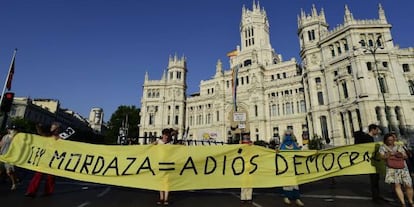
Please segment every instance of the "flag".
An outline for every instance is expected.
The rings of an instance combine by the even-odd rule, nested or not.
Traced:
[[[237,81],[238,76],[238,72],[239,66],[237,65],[233,68],[232,75],[232,93],[233,97],[234,111],[237,111],[237,91],[238,79]]]
[[[11,64],[9,69],[6,85],[7,90],[10,91],[11,89],[12,81],[15,69],[15,58],[16,50],[13,56]]]
[[[229,52],[228,51],[227,56],[231,58],[232,57],[234,57],[238,55],[238,51],[236,50],[234,50]]]

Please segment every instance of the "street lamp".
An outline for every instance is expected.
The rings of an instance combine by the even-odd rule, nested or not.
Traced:
[[[382,43],[381,42],[381,36],[380,34],[375,42],[376,43],[370,42],[367,45],[364,40],[359,41],[359,42],[364,49],[364,52],[369,52],[373,55],[375,67],[375,69],[377,76],[379,86],[382,97],[385,110],[385,114],[387,122],[387,126],[385,126],[385,133],[387,133],[390,128],[389,126],[388,113],[388,109],[385,97],[385,84],[381,78],[378,67],[377,62],[376,56],[378,48],[379,49],[384,49],[384,47]]]

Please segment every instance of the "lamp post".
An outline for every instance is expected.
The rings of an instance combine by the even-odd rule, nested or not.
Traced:
[[[383,80],[381,80],[381,77],[379,71],[376,56],[378,48],[379,49],[384,49],[384,47],[381,43],[381,36],[380,34],[374,44],[367,44],[362,40],[359,42],[364,49],[364,52],[368,52],[372,54],[374,59],[375,69],[378,81],[379,86],[383,101],[385,112],[385,117],[387,121],[387,126],[385,126],[385,133],[387,133],[388,132],[390,128],[389,125],[388,114],[388,110],[387,103],[385,97],[385,86]]]

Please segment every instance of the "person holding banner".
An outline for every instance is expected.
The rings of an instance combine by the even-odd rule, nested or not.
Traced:
[[[6,154],[10,146],[14,136],[18,131],[17,132],[17,128],[15,125],[11,125],[13,126],[7,127],[8,134],[4,135],[0,142],[0,155]],[[14,166],[8,163],[5,163],[3,164],[7,175],[8,175],[12,183],[11,189],[12,191],[16,190],[16,185],[18,181],[15,171]]]
[[[304,204],[300,199],[300,193],[298,184],[293,186],[284,186],[282,189],[284,197],[283,201],[285,202],[283,203],[290,205],[292,200],[294,200],[297,206],[304,206]],[[291,130],[289,128],[285,133],[284,137],[279,149],[282,150],[301,150],[301,147],[297,145],[296,139]]]
[[[241,193],[240,195],[241,203],[252,203],[252,196],[253,188],[241,188]],[[252,145],[252,142],[248,133],[244,133],[242,137],[241,144],[245,144]]]
[[[380,140],[376,140],[379,133],[380,133],[380,129],[378,125],[374,124],[370,124],[368,127],[368,133],[365,133],[361,130],[354,133],[354,144],[370,143],[373,142],[378,141]],[[378,203],[384,200],[380,195],[379,183],[380,177],[379,173],[371,173],[373,174],[369,174],[370,178],[371,192],[373,201]]]
[[[168,144],[171,142],[171,129],[167,128],[166,128],[162,130],[162,134],[161,138],[154,142],[153,144],[157,145]],[[169,200],[168,202],[169,196],[169,191],[159,191],[159,195],[160,195],[159,199],[156,203],[157,205],[161,205],[168,206],[169,204]]]
[[[392,133],[389,133],[384,136],[383,142],[384,144],[380,146],[379,151],[381,158],[387,161],[385,179],[385,183],[394,185],[394,189],[397,196],[403,207],[406,207],[405,202],[404,193],[401,186],[404,186],[409,204],[410,207],[414,207],[413,200],[413,194],[412,181],[407,165],[404,160],[407,158],[407,155],[403,148],[400,144],[395,143],[395,138]],[[403,163],[401,167],[393,166],[388,159],[392,158],[394,156],[403,158],[401,162]]]
[[[41,124],[37,124],[36,127],[37,133],[42,136],[49,137],[51,137],[58,141],[59,137],[59,136],[61,124],[58,122],[53,122],[50,127],[50,128]],[[39,172],[36,172],[29,184],[25,196],[30,197],[35,197],[41,180],[43,176],[43,173]],[[47,196],[51,195],[54,191],[55,181],[55,177],[52,175],[48,174],[44,174],[46,176],[45,189],[44,195]]]

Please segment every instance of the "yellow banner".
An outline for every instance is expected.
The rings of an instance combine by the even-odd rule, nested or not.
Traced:
[[[0,156],[1,161],[11,163],[23,168],[78,180],[106,184],[146,189],[175,191],[186,190],[249,187],[258,188],[284,186],[300,184],[335,176],[373,173],[377,171],[375,166],[384,165],[376,157],[375,153],[380,143],[373,143],[345,146],[318,151],[313,150],[295,151],[282,151],[277,153],[273,150],[258,146],[250,145],[190,146],[170,145],[132,145],[122,146],[96,145],[43,137],[30,134],[20,133],[15,136],[7,154]]]

